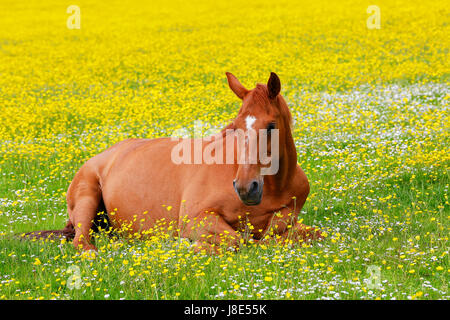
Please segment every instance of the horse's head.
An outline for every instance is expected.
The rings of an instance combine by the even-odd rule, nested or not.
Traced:
[[[253,90],[247,90],[233,74],[227,72],[228,83],[232,91],[243,101],[242,106],[233,124],[233,128],[241,139],[238,138],[237,151],[237,172],[233,184],[235,190],[242,202],[246,205],[258,205],[262,199],[264,180],[264,175],[276,175],[279,169],[280,157],[284,145],[285,137],[288,133],[291,140],[290,127],[291,116],[286,103],[279,93],[281,88],[280,80],[275,73],[271,73],[267,85],[259,84]]]

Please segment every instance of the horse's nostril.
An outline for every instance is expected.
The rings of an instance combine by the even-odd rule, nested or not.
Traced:
[[[257,181],[253,181],[250,187],[249,192],[249,193],[253,193],[258,190],[259,185]]]

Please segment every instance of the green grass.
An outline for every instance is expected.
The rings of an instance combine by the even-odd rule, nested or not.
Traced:
[[[328,234],[322,242],[282,246],[271,243],[262,246],[244,246],[237,252],[229,251],[221,255],[195,254],[186,242],[161,236],[148,239],[121,238],[111,240],[101,233],[96,240],[100,252],[94,260],[79,254],[71,244],[57,241],[35,241],[19,239],[18,234],[32,230],[61,229],[67,220],[65,192],[73,176],[84,161],[115,141],[120,140],[120,136],[101,135],[100,143],[84,148],[85,144],[76,133],[62,140],[42,139],[16,146],[16,151],[4,150],[0,163],[0,299],[348,299],[447,299],[450,268],[448,255],[450,207],[448,198],[450,181],[449,162],[443,151],[448,150],[449,138],[444,126],[448,115],[446,89],[433,94],[420,94],[412,98],[416,107],[411,109],[401,102],[391,105],[379,99],[384,95],[372,88],[375,101],[361,94],[356,102],[348,99],[357,91],[331,93],[331,100],[344,101],[341,106],[318,132],[312,132],[302,126],[317,126],[328,111],[317,96],[310,96],[310,103],[318,110],[297,121],[293,131],[298,145],[298,158],[310,181],[311,193],[300,215],[305,224],[316,226]],[[73,266],[80,268],[81,288],[71,288],[67,286]],[[380,287],[369,287],[372,267],[379,268]],[[423,122],[422,105],[432,106],[439,113]],[[403,96],[411,91],[410,86],[388,89]],[[132,136],[145,137],[145,131],[133,130]],[[359,121],[355,127],[350,124],[355,113]],[[102,129],[88,133],[94,140]],[[391,134],[380,139],[379,132]],[[78,132],[75,125],[71,130]]]
[[[354,299],[366,298],[405,299],[412,297],[431,299],[448,298],[448,218],[448,188],[450,180],[448,171],[430,170],[419,166],[409,171],[381,180],[369,186],[362,185],[337,201],[332,198],[338,194],[323,185],[334,186],[333,177],[321,173],[311,174],[313,200],[308,201],[302,213],[305,223],[319,226],[330,234],[325,240],[308,247],[297,245],[290,247],[268,246],[264,249],[256,246],[244,247],[237,253],[229,252],[221,256],[194,254],[187,248],[170,239],[132,240],[121,239],[111,242],[103,234],[96,240],[101,252],[96,259],[87,259],[79,254],[67,243],[19,240],[11,234],[40,229],[61,228],[66,220],[64,202],[60,190],[67,188],[68,181],[55,175],[47,184],[45,190],[35,187],[40,203],[9,207],[0,215],[0,224],[3,230],[11,231],[0,238],[0,266],[1,276],[0,297],[10,299],[44,298],[73,299],[166,299],[257,298],[274,299],[285,298],[306,299],[329,298]],[[33,177],[33,171],[41,167],[38,162],[11,160],[2,166],[2,172],[14,172],[15,181],[10,174],[2,178],[1,198],[20,200],[20,196],[12,196],[7,190],[39,186],[39,177]],[[368,266],[380,266],[382,289],[369,289],[364,280],[369,278]],[[80,289],[69,289],[66,284],[71,274],[66,272],[71,265],[79,266],[83,283]],[[393,201],[371,203],[370,200],[358,201],[358,195],[381,199],[390,196]],[[32,216],[33,212],[48,212],[44,221],[42,215]],[[40,174],[52,176],[52,172],[44,170]],[[29,220],[18,219],[20,213]]]

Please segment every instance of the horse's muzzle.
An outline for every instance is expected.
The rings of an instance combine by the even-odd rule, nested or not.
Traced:
[[[233,184],[234,188],[241,201],[248,206],[259,205],[262,199],[263,187],[263,180],[255,180],[251,181],[248,185],[242,186],[234,179]]]

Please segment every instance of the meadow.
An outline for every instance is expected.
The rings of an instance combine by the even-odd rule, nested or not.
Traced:
[[[449,55],[450,11],[447,1],[269,1],[208,1],[204,0],[100,1],[2,1],[0,10],[0,299],[449,299],[450,157],[450,59]],[[293,131],[300,164],[311,183],[311,193],[300,215],[304,223],[320,228],[326,237],[321,242],[259,245],[245,245],[237,252],[228,251],[218,255],[194,252],[187,241],[160,235],[145,239],[138,236],[111,239],[101,234],[96,241],[99,251],[97,257],[79,253],[67,241],[23,241],[16,235],[33,230],[62,229],[67,219],[65,192],[75,173],[86,160],[122,139],[167,137],[180,128],[192,128],[196,119],[217,130],[235,117],[241,103],[228,88],[225,75],[228,70],[237,76],[247,88],[266,81],[271,71],[280,75],[282,91],[294,117]],[[66,22],[71,14],[65,11],[71,3],[80,7],[80,29],[69,29]],[[368,5],[378,5],[381,13],[380,29],[368,29]]]

